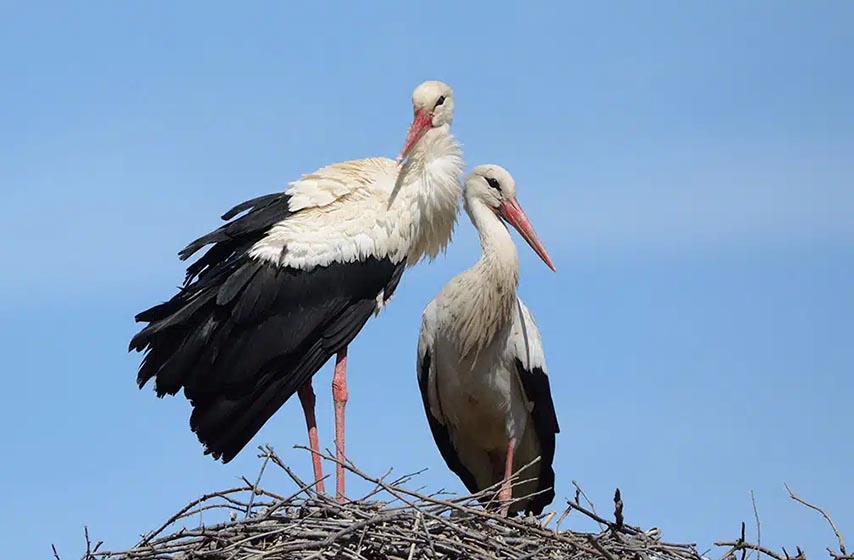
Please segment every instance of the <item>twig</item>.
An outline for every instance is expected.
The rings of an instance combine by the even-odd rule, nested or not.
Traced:
[[[594,505],[580,486],[575,480],[570,481],[576,489],[576,495],[575,502],[580,503],[579,497],[583,497],[587,503],[590,509],[593,513],[597,513]]]
[[[271,460],[278,466],[283,469],[294,482],[300,487],[304,487],[308,488],[314,485],[308,485],[301,480],[287,465],[283,463],[279,457],[274,453],[271,447],[267,446],[265,449],[269,451],[271,455]]]
[[[171,517],[162,525],[157,529],[142,539],[135,547],[143,546],[149,543],[151,539],[158,535],[172,524],[197,505],[212,498],[236,492],[249,490],[252,488],[244,486],[223,491],[206,494],[196,500],[195,499],[177,513]]]
[[[246,510],[245,517],[248,518],[251,512],[256,494],[266,467],[271,458],[272,448],[269,447],[265,452],[264,448],[259,446],[259,450],[264,451],[264,460],[262,464],[255,483],[252,487],[252,492]]]
[[[759,552],[777,560],[787,560],[784,557],[764,547],[739,540],[735,542],[716,542],[714,546],[718,546],[725,547],[723,546],[731,547],[731,550],[721,558],[725,558],[734,552],[739,551],[751,550]]]
[[[409,554],[408,556],[408,560],[413,560],[416,548],[416,543],[412,542],[410,546]],[[418,514],[422,513],[420,511],[416,513],[416,518],[411,530],[414,532],[418,528],[419,522]]]
[[[572,510],[573,508],[570,506],[566,508],[558,519],[556,523],[555,530],[556,532],[560,530],[560,527],[562,523]]]
[[[754,491],[751,489],[750,494],[756,523],[757,533],[757,546],[761,546],[761,526],[757,507],[755,499]],[[757,554],[758,557],[758,551]]]
[[[837,539],[840,551],[842,555],[848,555],[841,535],[831,517],[821,508],[806,501],[794,494],[788,484],[784,484],[791,498],[796,501],[820,513],[825,518],[832,529]]]
[[[418,511],[417,516],[420,521],[422,529],[432,553],[432,557],[436,559],[437,555],[433,540],[427,527],[422,513]]]

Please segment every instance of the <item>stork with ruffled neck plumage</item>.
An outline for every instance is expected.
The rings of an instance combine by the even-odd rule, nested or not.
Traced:
[[[179,255],[184,260],[208,245],[207,251],[188,267],[184,286],[172,299],[137,315],[136,320],[148,324],[131,340],[130,349],[146,352],[137,377],[140,387],[153,377],[158,397],[182,390],[194,408],[189,423],[208,453],[227,462],[239,453],[264,424],[296,392],[304,410],[318,489],[324,490],[311,378],[331,356],[336,356],[333,384],[337,456],[344,461],[347,349],[369,318],[380,310],[394,292],[405,268],[438,254],[449,242],[456,220],[463,163],[461,150],[450,129],[453,118],[453,93],[446,84],[430,80],[418,86],[412,96],[414,119],[398,159],[372,158],[337,163],[308,174],[290,184],[284,192],[259,197],[238,205],[223,216],[228,223],[188,245]],[[337,497],[344,500],[344,470],[337,466]]]

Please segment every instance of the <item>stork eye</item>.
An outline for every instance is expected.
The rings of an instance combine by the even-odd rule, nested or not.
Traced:
[[[486,180],[489,186],[490,187],[495,189],[499,191],[500,192],[501,190],[499,181],[493,178],[491,178],[487,177]]]
[[[443,104],[445,102],[446,98],[444,95],[442,96],[440,96],[435,105],[434,108],[439,106]]]

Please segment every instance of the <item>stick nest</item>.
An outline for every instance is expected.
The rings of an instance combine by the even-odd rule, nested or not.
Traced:
[[[499,488],[490,488],[472,496],[456,497],[443,493],[427,494],[405,487],[419,472],[390,480],[390,472],[380,478],[367,475],[350,463],[341,463],[328,454],[322,458],[342,465],[347,471],[375,485],[366,496],[341,503],[314,489],[315,483],[305,483],[268,447],[262,447],[263,465],[254,484],[244,478],[244,485],[205,495],[187,505],[127,551],[103,551],[101,542],[93,545],[86,530],[86,550],[82,560],[165,560],[332,559],[382,560],[391,559],[501,559],[708,560],[691,544],[670,544],[662,541],[657,529],[646,531],[624,523],[622,502],[618,489],[614,499],[614,522],[599,516],[589,501],[582,505],[583,491],[576,484],[576,494],[556,521],[554,513],[535,517],[504,517],[489,503]],[[260,483],[268,464],[282,469],[297,487],[291,496],[278,495],[261,488]],[[573,512],[599,524],[600,532],[588,533],[560,529],[561,523]],[[743,560],[747,551],[759,555],[754,546],[746,542],[743,537],[734,543],[717,543],[730,547],[721,560]],[[527,465],[514,476],[514,484],[522,483]],[[843,552],[836,560],[848,560]],[[776,560],[789,560],[787,555]]]

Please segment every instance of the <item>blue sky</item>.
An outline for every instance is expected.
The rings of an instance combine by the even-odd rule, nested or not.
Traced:
[[[134,313],[169,296],[183,274],[175,254],[187,241],[217,225],[217,216],[234,203],[285,187],[287,182],[332,161],[398,153],[411,117],[410,90],[425,78],[446,80],[456,91],[455,127],[470,166],[493,161],[508,167],[519,183],[519,197],[559,268],[555,275],[523,247],[521,293],[542,330],[561,428],[556,460],[558,495],[569,495],[575,479],[605,511],[615,486],[622,488],[629,523],[660,527],[667,539],[701,545],[736,536],[740,522],[753,520],[749,491],[756,493],[765,545],[802,547],[819,558],[834,537],[818,515],[788,501],[782,483],[826,508],[849,539],[853,538],[854,316],[854,76],[854,4],[843,2],[513,4],[438,2],[376,6],[258,3],[237,8],[207,3],[3,3],[0,21],[0,174],[5,212],[0,227],[0,350],[3,360],[0,526],[9,531],[4,550],[11,558],[46,557],[53,541],[65,559],[80,556],[83,524],[114,548],[126,546],[195,497],[258,471],[252,447],[226,467],[204,457],[187,424],[188,406],[182,399],[159,400],[134,386],[138,356],[126,354]],[[478,258],[472,227],[464,218],[448,255],[406,274],[392,305],[364,330],[350,351],[349,455],[370,472],[428,470],[421,483],[460,491],[461,485],[440,460],[420,408],[413,364],[420,311],[446,281]],[[303,475],[311,472],[306,454],[289,449],[306,438],[298,404],[288,402],[252,443],[272,443]],[[322,445],[332,446],[331,364],[315,378]],[[268,477],[272,488],[285,486],[282,477]]]

